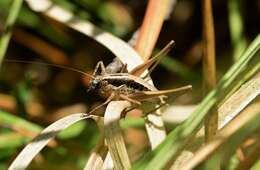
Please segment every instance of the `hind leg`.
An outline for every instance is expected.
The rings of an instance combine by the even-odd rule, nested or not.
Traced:
[[[99,61],[96,66],[94,70],[93,76],[94,74],[94,76],[99,75],[103,75],[107,74],[106,71],[103,61]]]

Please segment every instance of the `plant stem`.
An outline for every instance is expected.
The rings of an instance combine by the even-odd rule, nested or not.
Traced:
[[[203,62],[203,66],[204,92],[203,90],[204,94],[205,95],[216,86],[216,76],[215,55],[215,41],[214,28],[214,24],[212,10],[212,5],[211,0],[203,0],[202,5],[203,3],[202,11],[203,9],[203,31],[204,49]],[[216,107],[214,107],[209,111],[213,113],[206,117],[204,125],[205,125],[205,141],[207,142],[216,134],[218,127],[218,117],[216,109]]]
[[[147,60],[150,56],[157,40],[163,24],[165,17],[167,14],[169,8],[168,7],[169,1],[167,0],[160,1],[156,0],[149,0],[144,19],[135,46],[136,51],[137,51],[144,60]]]

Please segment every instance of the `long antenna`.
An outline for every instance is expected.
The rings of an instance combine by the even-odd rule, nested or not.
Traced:
[[[129,73],[136,76],[138,76],[142,75],[142,74],[145,70],[149,68],[149,72],[144,76],[143,77],[143,78],[147,77],[160,62],[162,57],[166,55],[171,49],[174,45],[175,43],[172,39],[158,54],[144,62],[144,63],[137,66]]]
[[[159,58],[153,65],[149,70],[148,75],[151,74],[151,73],[160,62],[162,57],[164,56],[174,47],[175,43],[172,39],[167,45],[154,56],[154,58]]]
[[[86,73],[85,72],[78,69],[62,65],[48,63],[44,63],[35,61],[26,61],[22,60],[8,59],[4,59],[3,62],[16,63],[21,63],[32,64],[36,64],[46,66],[50,66],[54,67],[68,70],[76,72],[82,74],[91,78],[95,78],[91,75]]]

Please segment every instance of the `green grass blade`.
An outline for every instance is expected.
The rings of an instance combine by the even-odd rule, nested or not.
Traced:
[[[7,19],[4,29],[4,31],[0,39],[0,64],[1,64],[7,49],[12,33],[12,29],[13,27],[20,10],[20,9],[22,5],[23,0],[13,0],[13,3],[11,5],[10,11],[8,16]]]
[[[6,112],[0,110],[0,123],[2,124],[11,125],[9,126],[15,125],[16,127],[20,127],[27,130],[39,133],[42,129],[43,128],[36,124],[35,124],[23,119]]]
[[[12,163],[9,168],[10,170],[19,169],[26,169],[27,167],[36,155],[47,145],[49,141],[55,137],[58,133],[81,120],[82,120],[90,117],[84,116],[86,117],[82,116],[84,114],[82,113],[75,113],[77,114],[72,114],[63,118],[58,120],[47,127],[30,143],[23,149]]]
[[[180,151],[184,149],[187,144],[192,138],[200,128],[205,117],[210,109],[219,102],[223,98],[227,95],[228,91],[234,80],[238,77],[240,73],[247,65],[252,58],[253,58],[260,47],[260,35],[258,35],[245,52],[240,58],[228,71],[222,78],[215,89],[212,90],[205,98],[198,107],[192,114],[188,119],[170,133],[164,141],[155,150],[148,153],[144,158],[133,167],[133,169],[161,169],[171,160],[175,158]]]
[[[31,132],[35,132],[37,135],[42,129],[43,128],[38,125],[23,119],[11,114],[0,110],[0,124],[5,126],[5,125],[9,126],[13,126],[27,130]],[[28,137],[27,137],[17,133],[12,132],[10,133],[4,133],[0,135],[0,149],[7,148],[16,148],[21,146],[27,142],[32,138]]]
[[[244,30],[243,25],[243,19],[241,13],[241,1],[239,0],[228,0],[229,24],[231,42],[233,47],[233,60],[236,61],[237,61],[246,48],[247,43],[246,42],[245,36],[243,34]]]
[[[5,125],[13,126],[27,130],[31,132],[35,132],[36,134],[40,133],[43,129],[42,127],[34,123],[28,121],[24,119],[11,114],[0,110],[0,124]],[[59,139],[63,140],[67,139],[72,138],[79,135],[82,131],[85,128],[86,124],[85,122],[80,122],[72,126],[61,132],[58,136]],[[19,140],[23,141],[29,137],[27,137],[23,136],[16,133],[17,135],[17,140],[19,137]],[[24,144],[24,142],[18,142],[16,143]],[[0,143],[0,149],[1,147],[1,141]],[[15,134],[14,136],[16,137]]]
[[[24,136],[14,132],[10,132],[12,133],[5,133],[0,135],[0,152],[4,151],[3,150],[11,149],[15,150],[14,149],[19,147],[25,144],[31,140],[31,138],[27,137]],[[5,156],[9,156],[7,155],[2,155],[2,153],[0,153],[0,158]],[[10,154],[11,156],[11,153]]]

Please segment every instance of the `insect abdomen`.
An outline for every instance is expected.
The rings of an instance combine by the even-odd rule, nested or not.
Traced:
[[[126,85],[128,88],[140,91],[149,91],[149,89],[141,84],[137,82],[133,81],[135,80],[125,78],[121,78],[119,79],[107,79],[105,80],[109,83],[107,84],[110,84],[116,87],[119,87],[123,85]]]

